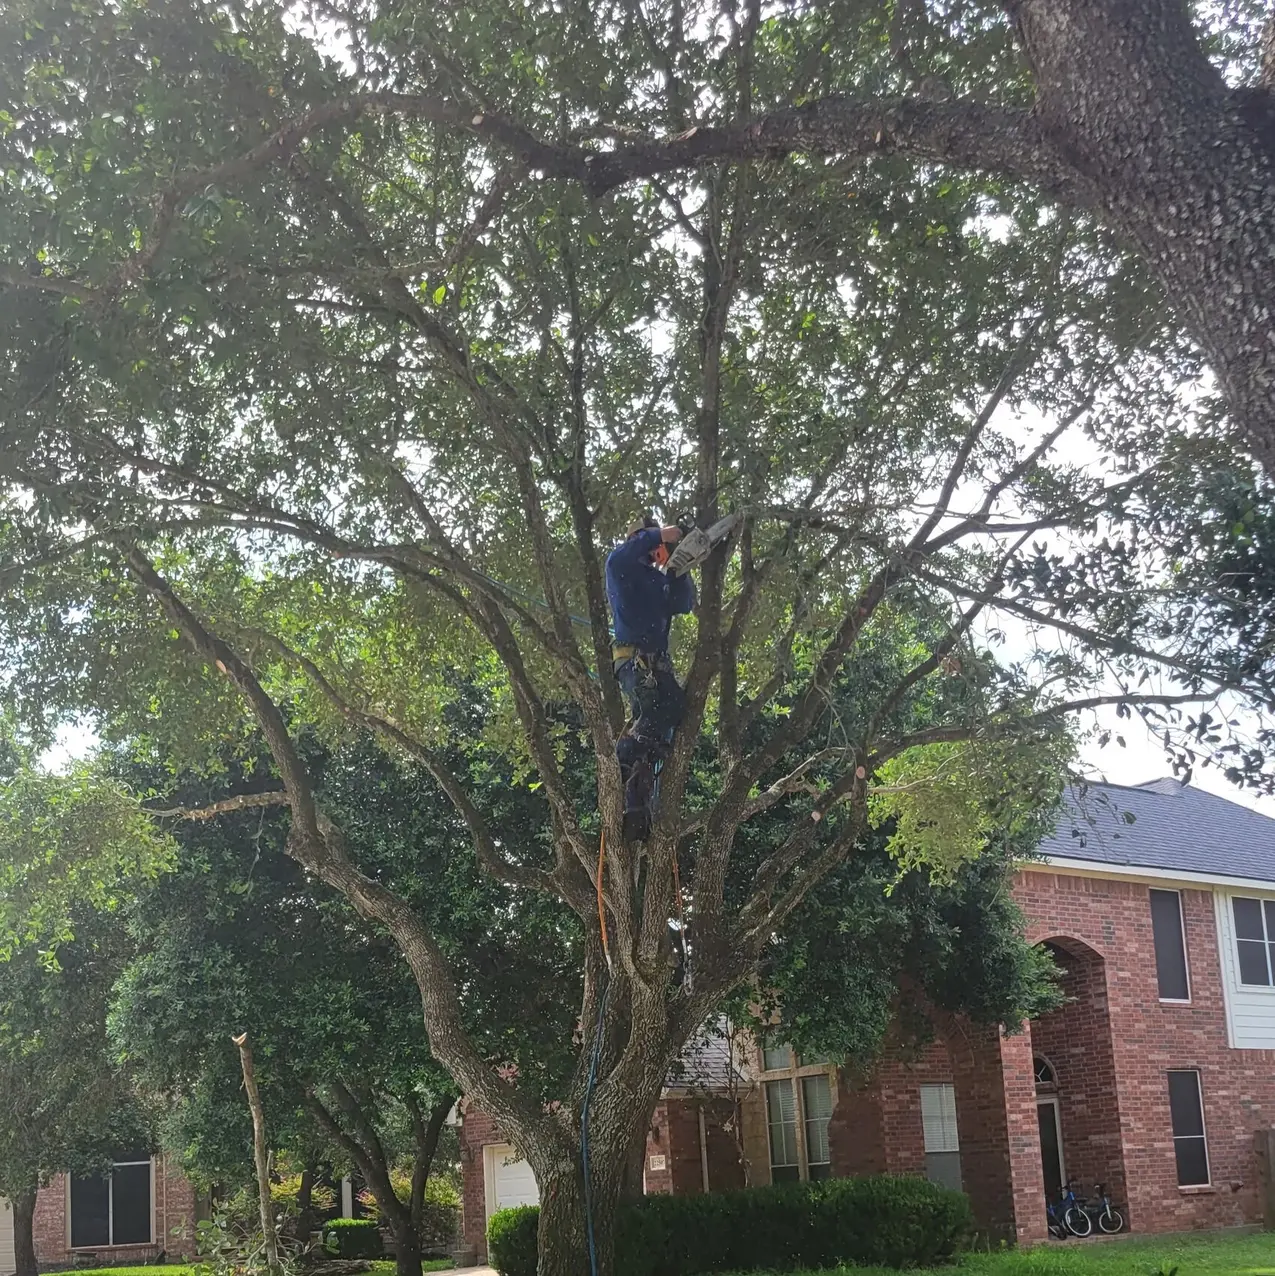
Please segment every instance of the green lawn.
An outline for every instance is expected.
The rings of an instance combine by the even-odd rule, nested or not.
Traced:
[[[448,1258],[428,1259],[422,1262],[422,1273],[428,1273],[453,1269],[454,1265],[452,1259]],[[371,1266],[372,1276],[395,1276],[396,1267],[392,1260],[386,1261],[374,1261]]]
[[[931,1276],[1158,1276],[1177,1267],[1177,1276],[1275,1276],[1275,1235],[1263,1234],[1224,1238],[1206,1236],[1140,1240],[1086,1242],[1082,1241],[1038,1247],[1031,1250],[968,1255],[959,1266],[936,1269]],[[899,1276],[892,1269],[878,1268],[841,1268],[841,1276]]]
[[[165,1264],[137,1267],[119,1267],[75,1270],[66,1272],[61,1276],[192,1276],[192,1267],[180,1264]],[[422,1264],[422,1273],[429,1273],[453,1269],[453,1263],[450,1258],[425,1260]],[[375,1261],[371,1263],[371,1276],[395,1276],[395,1265],[392,1261]]]
[[[57,1276],[155,1276],[162,1272],[163,1276],[191,1276],[192,1269],[189,1265],[175,1264],[155,1264],[147,1266],[123,1266],[102,1268],[70,1269]]]

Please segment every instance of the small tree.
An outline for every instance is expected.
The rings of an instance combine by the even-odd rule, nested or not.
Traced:
[[[0,1194],[12,1203],[17,1276],[37,1276],[33,1223],[37,1191],[56,1172],[90,1173],[109,1164],[111,1152],[138,1137],[139,1121],[128,1086],[114,1065],[107,1043],[106,1020],[110,989],[124,959],[115,922],[99,913],[77,912],[75,938],[60,945],[56,962],[32,946],[0,963]]]
[[[376,1198],[379,1216],[393,1234],[400,1276],[419,1274],[427,1184],[446,1117],[457,1097],[450,1079],[430,1056],[415,986],[396,948],[280,852],[287,836],[286,816],[277,809],[248,810],[215,821],[181,822],[174,829],[176,852],[171,870],[128,903],[125,916],[136,951],[115,988],[110,1029],[117,1049],[144,1087],[167,1103],[168,1141],[185,1150],[188,1170],[206,1181],[233,1181],[244,1174],[244,1150],[250,1143],[235,1057],[227,1049],[227,1026],[249,1034],[272,1147],[290,1149],[312,1175],[319,1154],[355,1168]],[[430,812],[405,807],[392,795],[399,776],[379,753],[363,750],[358,757],[317,762],[351,784],[338,798],[367,820],[367,842],[355,834],[370,863],[392,870],[396,858],[428,882],[441,847],[429,838]],[[181,793],[195,805],[215,804],[270,778],[263,766],[227,759],[228,776]],[[401,1197],[392,1184],[400,1155],[411,1163],[409,1186]],[[154,768],[125,765],[122,770],[139,786],[156,777]]]

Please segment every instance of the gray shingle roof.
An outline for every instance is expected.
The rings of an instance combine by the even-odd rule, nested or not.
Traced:
[[[739,1081],[742,1075],[732,1060],[730,1043],[724,1020],[720,1019],[705,1024],[697,1035],[687,1044],[678,1060],[671,1067],[665,1083],[669,1088],[706,1089],[715,1090],[728,1088],[733,1074],[735,1081]]]
[[[1275,819],[1172,779],[1160,779],[1134,787],[1100,784],[1069,788],[1053,835],[1041,842],[1040,853],[1115,866],[1125,865],[1275,882]]]

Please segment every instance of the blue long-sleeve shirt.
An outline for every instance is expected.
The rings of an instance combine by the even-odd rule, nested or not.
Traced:
[[[667,651],[672,616],[691,612],[695,603],[695,589],[689,573],[676,577],[668,576],[650,563],[649,556],[661,542],[661,528],[647,528],[630,537],[613,549],[606,560],[606,585],[617,644],[634,645],[644,652]]]

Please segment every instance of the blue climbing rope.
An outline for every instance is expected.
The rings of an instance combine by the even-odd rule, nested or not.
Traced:
[[[581,1122],[581,1151],[584,1185],[584,1200],[590,1276],[598,1276],[594,1222],[588,1125],[592,1096],[596,1085],[601,1053],[605,1019],[610,989],[609,974],[599,1004],[592,1055],[582,1107]]]

